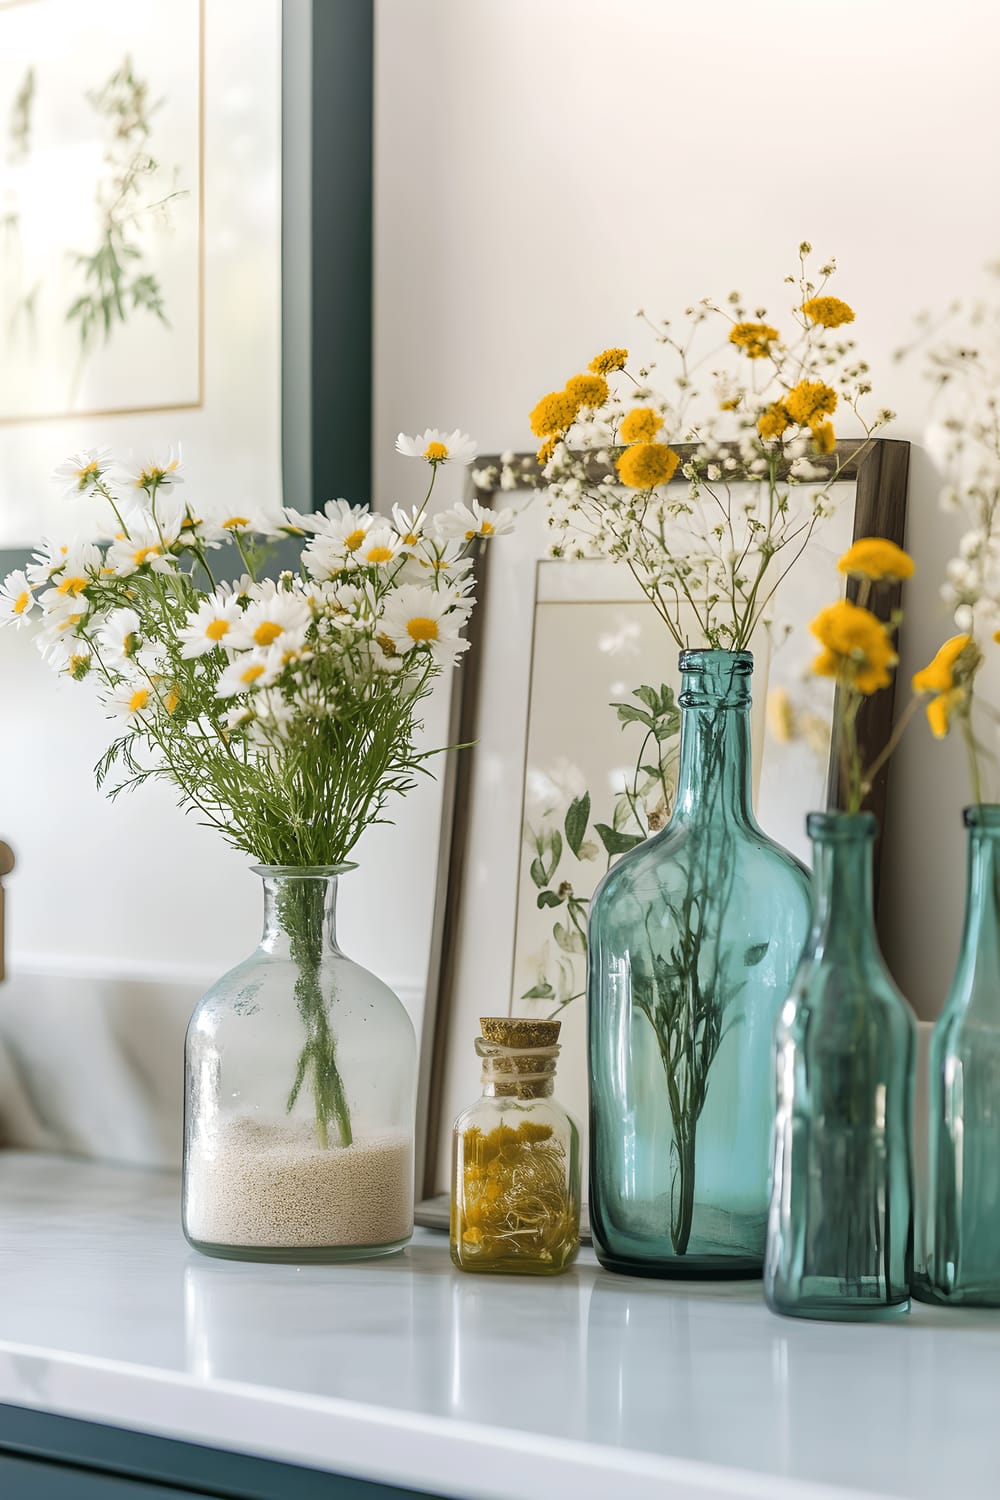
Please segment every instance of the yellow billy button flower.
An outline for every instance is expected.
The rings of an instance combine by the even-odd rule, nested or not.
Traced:
[[[770,353],[772,344],[779,340],[778,330],[763,322],[738,322],[731,328],[729,335],[729,341],[738,347],[751,359],[766,358]]]
[[[890,540],[880,537],[866,537],[854,542],[838,561],[838,572],[848,576],[878,582],[886,581],[896,582],[913,577],[914,563],[907,553]]]
[[[854,321],[855,313],[847,303],[835,297],[829,296],[821,296],[809,299],[802,305],[802,311],[811,322],[830,328],[840,326]]]
[[[530,413],[529,420],[532,432],[537,438],[560,437],[570,428],[576,419],[581,404],[565,391],[560,391],[543,396]]]
[[[679,465],[679,455],[667,445],[660,443],[637,443],[627,448],[615,462],[622,483],[630,488],[647,489],[670,481]]]
[[[912,688],[919,695],[933,694],[926,708],[927,719],[935,738],[944,738],[949,731],[952,715],[966,701],[970,682],[979,664],[980,655],[969,633],[961,633],[951,638],[942,645],[931,662],[912,677]]]
[[[884,626],[870,611],[843,599],[821,611],[809,626],[825,650],[814,660],[812,671],[818,675],[833,677],[845,686],[867,696],[891,683],[890,669],[897,663],[897,656]]]
[[[781,403],[776,401],[767,406],[758,419],[757,427],[761,437],[765,439],[771,439],[779,437],[788,427],[791,420],[787,411]]]
[[[837,392],[823,382],[803,380],[785,394],[783,403],[793,421],[802,426],[815,426],[827,415],[832,414],[836,408],[838,400]]]
[[[622,420],[619,431],[622,441],[626,443],[645,442],[653,442],[663,425],[663,419],[652,407],[636,407],[629,411]]]
[[[628,356],[628,350],[620,347],[613,347],[603,351],[592,359],[588,367],[589,371],[595,375],[606,376],[611,373],[624,369]]]
[[[610,395],[607,381],[603,376],[591,374],[581,374],[570,378],[566,384],[565,391],[580,407],[595,408],[604,404]]]
[[[538,450],[536,456],[536,460],[539,466],[543,467],[549,462],[560,439],[556,436],[547,437]]]

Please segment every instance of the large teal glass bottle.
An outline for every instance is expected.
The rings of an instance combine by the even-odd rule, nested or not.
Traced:
[[[930,1131],[926,1279],[914,1286],[920,1298],[958,1305],[1000,1306],[1000,805],[977,805],[965,809],[968,844],[966,912],[959,960],[946,1004],[934,1030],[930,1051],[929,1125]]]
[[[786,995],[808,930],[809,875],[796,859],[765,836],[754,818],[751,799],[750,687],[753,662],[751,654],[697,649],[682,653],[680,774],[671,818],[663,830],[624,856],[609,872],[593,898],[590,923],[588,992],[591,1101],[590,1215],[597,1254],[607,1268],[631,1274],[662,1276],[760,1275],[763,1260],[771,1104],[771,1039],[776,1011]]]
[[[773,1311],[794,1316],[836,1320],[884,1318],[908,1310],[912,1255],[910,1130],[915,1021],[884,964],[873,919],[872,852],[878,824],[871,814],[810,814],[807,826],[814,845],[814,916],[806,951],[776,1025],[774,1052],[776,1101],[764,1284],[766,1300]]]

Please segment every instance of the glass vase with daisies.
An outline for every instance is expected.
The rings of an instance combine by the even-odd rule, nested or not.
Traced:
[[[80,454],[68,466],[69,487],[94,499],[94,540],[44,548],[3,586],[3,619],[16,627],[35,626],[42,654],[59,674],[92,686],[119,728],[97,767],[97,781],[113,798],[154,778],[169,782],[181,804],[251,859],[264,884],[264,926],[259,948],[210,988],[193,1013],[186,1042],[183,1220],[189,1242],[209,1255],[268,1260],[331,1260],[385,1254],[405,1243],[412,1229],[412,1172],[416,1066],[414,1029],[390,987],[344,955],[336,929],[336,893],[363,830],[387,819],[392,800],[413,788],[435,753],[419,745],[421,704],[468,646],[461,633],[474,604],[473,554],[483,541],[509,528],[510,516],[460,504],[431,517],[427,507],[441,466],[470,460],[476,448],[463,434],[431,431],[396,446],[430,466],[430,482],[422,504],[384,516],[339,499],[313,515],[282,509],[267,517],[211,508],[189,498],[181,466],[172,456],[126,478],[103,451]],[[292,540],[301,548],[297,569],[267,575],[268,546]]]
[[[965,913],[957,965],[929,1048],[927,1201],[922,1218],[924,1264],[919,1267],[913,1290],[920,1299],[953,1305],[1000,1306],[1000,1191],[996,1171],[1000,1134],[1000,812],[997,796],[995,755],[988,750],[997,715],[978,693],[980,675],[1000,639],[1000,300],[995,292],[953,308],[945,323],[922,336],[925,370],[935,389],[934,416],[927,444],[943,478],[942,505],[964,523],[956,556],[947,563],[943,597],[956,631],[914,679],[914,688],[926,697],[928,727],[939,741],[956,731],[964,744],[970,802],[963,812],[967,843]]]
[[[867,417],[868,372],[849,333],[854,310],[828,291],[834,263],[810,272],[811,246],[802,244],[783,330],[734,291],[724,306],[706,299],[688,308],[679,327],[637,315],[675,368],[665,390],[651,362],[631,368],[627,348],[611,347],[537,404],[530,417],[556,557],[605,557],[627,570],[679,651],[681,736],[676,787],[665,787],[661,752],[636,768],[634,822],[613,832],[612,865],[590,902],[587,938],[591,1121],[590,1210],[598,1256],[612,1269],[644,1275],[759,1275],[763,1264],[770,1115],[770,1038],[776,1011],[788,990],[808,930],[809,884],[806,870],[759,827],[752,807],[749,709],[754,648],[769,627],[783,578],[808,548],[832,508],[842,465],[832,417],[846,407],[864,443],[892,417],[888,410]],[[633,690],[634,714],[658,741],[664,687],[645,684]],[[650,837],[638,788],[664,784],[669,814]],[[552,905],[574,899],[561,886],[539,895]]]
[[[839,566],[861,582],[857,601],[842,599],[821,611],[811,626],[822,648],[812,670],[838,681],[834,733],[841,772],[842,810],[810,814],[807,827],[815,849],[811,930],[789,994],[779,1009],[773,1043],[774,1116],[764,1279],[765,1298],[773,1311],[790,1316],[840,1320],[891,1318],[908,1310],[912,1265],[910,1128],[916,1022],[884,963],[874,925],[873,850],[878,830],[875,816],[862,807],[875,778],[894,750],[919,700],[914,696],[883,748],[870,761],[863,755],[857,726],[864,705],[874,694],[891,688],[897,657],[893,638],[902,615],[893,609],[887,624],[871,610],[872,596],[912,575],[912,560],[887,538],[865,538],[853,545]]]

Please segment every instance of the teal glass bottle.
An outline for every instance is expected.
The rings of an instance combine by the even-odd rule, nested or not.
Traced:
[[[871,814],[826,813],[809,815],[808,830],[814,846],[814,914],[807,948],[775,1027],[774,1058],[776,1100],[764,1283],[767,1304],[776,1312],[799,1317],[841,1320],[886,1318],[908,1310],[912,1260],[911,1167],[910,1136],[916,1021],[885,966],[876,936],[873,913],[872,853],[878,825]]]
[[[914,1287],[919,1298],[957,1305],[1000,1306],[1000,987],[1000,805],[974,805],[964,811],[968,840],[966,912],[959,958],[949,995],[932,1037],[930,1051],[928,1192],[926,1277]]]
[[[591,1114],[590,1216],[597,1256],[609,1270],[652,1276],[759,1276],[763,1261],[771,1106],[771,1039],[775,1015],[790,985],[809,925],[809,876],[802,865],[765,835],[754,818],[751,796],[751,653],[696,649],[682,653],[680,773],[671,818],[663,830],[625,855],[607,874],[592,900],[589,935],[588,1007]]]

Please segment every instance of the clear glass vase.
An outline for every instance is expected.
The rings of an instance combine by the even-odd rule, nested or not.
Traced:
[[[913,1285],[920,1299],[959,1305],[1000,1306],[1000,977],[1000,805],[974,805],[964,811],[968,848],[965,920],[958,963],[945,1006],[932,1034],[929,1070],[929,1153],[926,1275]]]
[[[763,1260],[771,1106],[771,1037],[777,1009],[787,993],[808,930],[809,876],[800,863],[761,832],[751,803],[750,654],[698,649],[682,653],[680,776],[671,817],[665,829],[624,856],[605,877],[591,904],[588,983],[591,1140],[590,1214],[597,1256],[610,1270],[657,1276],[760,1275]]]
[[[872,814],[810,814],[807,826],[814,845],[814,917],[807,947],[774,1031],[776,1102],[764,1285],[771,1310],[793,1316],[838,1320],[887,1318],[908,1310],[912,1260],[911,1167],[910,1138],[915,1020],[884,964],[876,935],[873,914],[872,852],[878,826]]]
[[[406,1243],[412,1232],[416,1047],[413,1027],[401,1002],[383,982],[344,955],[337,943],[335,920],[338,868],[259,867],[265,894],[264,931],[258,950],[214,984],[196,1007],[187,1031],[183,1208],[183,1229],[190,1243],[203,1253],[238,1259],[305,1262],[351,1259],[393,1252]]]

